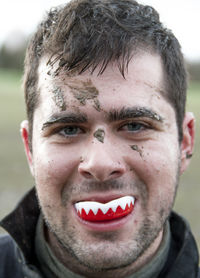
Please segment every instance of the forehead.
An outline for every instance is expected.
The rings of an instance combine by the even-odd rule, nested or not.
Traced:
[[[129,64],[125,77],[123,78],[116,63],[108,65],[104,73],[100,75],[98,73],[98,67],[92,74],[88,71],[78,75],[69,76],[66,72],[60,72],[58,76],[54,74],[57,68],[55,64],[53,67],[47,65],[48,59],[46,56],[41,61],[38,70],[38,90],[40,95],[39,106],[48,106],[48,109],[63,111],[69,108],[82,107],[90,102],[96,105],[97,110],[100,102],[104,101],[104,105],[128,105],[129,102],[134,102],[139,101],[148,103],[153,101],[155,99],[161,98],[166,102],[167,102],[165,98],[166,94],[164,86],[164,81],[162,63],[159,55],[147,53],[140,53],[133,57]]]

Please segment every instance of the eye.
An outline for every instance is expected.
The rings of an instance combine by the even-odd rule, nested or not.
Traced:
[[[142,129],[144,129],[144,125],[143,125],[140,123],[131,123],[127,124],[127,130],[130,131],[138,131]]]
[[[72,136],[74,136],[78,134],[82,133],[82,131],[79,127],[75,126],[69,126],[65,127],[61,129],[60,130],[58,133],[63,136],[67,137]]]
[[[136,122],[130,122],[132,123],[128,123],[124,125],[120,128],[120,130],[124,130],[130,132],[136,132],[141,131],[147,129],[151,128],[150,127],[144,124]]]

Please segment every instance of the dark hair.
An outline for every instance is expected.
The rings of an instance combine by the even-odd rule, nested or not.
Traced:
[[[75,72],[81,73],[88,69],[93,72],[97,66],[100,66],[99,74],[103,73],[109,62],[116,61],[120,71],[123,76],[133,53],[139,49],[149,50],[159,54],[162,59],[165,77],[165,82],[167,94],[166,98],[171,103],[175,110],[177,123],[179,132],[179,140],[181,143],[182,137],[182,124],[185,112],[185,107],[187,84],[187,76],[183,57],[179,43],[171,31],[165,28],[160,21],[158,13],[151,7],[142,5],[133,0],[74,0],[67,4],[50,10],[45,19],[39,26],[31,40],[28,47],[25,60],[24,85],[27,113],[30,126],[30,135],[29,142],[31,145],[32,127],[34,111],[38,102],[38,96],[37,87],[38,75],[37,71],[40,60],[43,55],[49,55],[50,59],[48,63],[52,65],[58,61],[59,63],[56,73],[58,74],[61,68],[67,72]]]

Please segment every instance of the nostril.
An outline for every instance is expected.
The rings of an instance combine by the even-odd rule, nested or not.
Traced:
[[[83,171],[82,174],[85,178],[91,178],[92,176],[92,174],[86,171]]]
[[[118,174],[120,172],[118,171],[115,171],[111,172],[111,175]]]
[[[114,171],[110,173],[110,176],[120,176],[118,175],[123,174],[119,171]]]

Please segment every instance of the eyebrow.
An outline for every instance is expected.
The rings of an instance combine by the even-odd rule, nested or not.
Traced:
[[[132,118],[137,118],[141,117],[150,118],[158,122],[163,122],[164,118],[156,112],[151,109],[144,107],[135,107],[127,108],[123,107],[121,110],[117,110],[113,109],[113,110],[109,112],[108,119],[111,122],[117,121],[124,120]]]
[[[162,116],[150,109],[145,107],[135,107],[127,108],[123,107],[121,110],[114,109],[108,113],[108,120],[109,122],[113,122],[123,120],[134,118],[138,118],[143,117],[150,118],[157,121],[158,122],[163,122],[164,118]],[[88,119],[86,115],[82,113],[65,113],[64,115],[56,114],[52,115],[42,126],[42,130],[45,130],[46,128],[55,124],[61,123],[65,124],[74,123],[78,124],[79,123],[87,123]]]
[[[87,120],[87,116],[85,114],[69,113],[63,115],[58,114],[60,115],[55,114],[50,117],[42,126],[42,130],[46,129],[46,128],[55,124],[62,123],[81,123],[85,123],[89,120]]]

